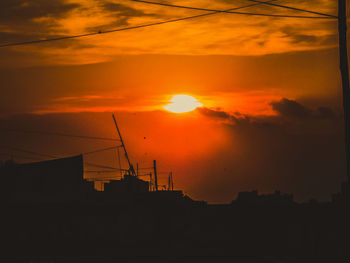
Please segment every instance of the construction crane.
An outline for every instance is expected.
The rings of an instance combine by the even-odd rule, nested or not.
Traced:
[[[125,156],[127,160],[129,167],[129,175],[136,176],[136,174],[133,166],[129,159],[125,145],[123,140],[119,129],[117,123],[116,119],[113,113],[112,116],[119,136],[121,143],[121,147],[123,148]]]

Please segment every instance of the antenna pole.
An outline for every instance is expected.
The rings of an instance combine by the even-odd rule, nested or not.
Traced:
[[[171,183],[170,184],[171,180],[170,182],[171,173],[170,172],[168,179],[168,186],[167,190],[170,191],[170,187]]]
[[[339,44],[340,66],[342,86],[343,96],[343,102],[345,134],[346,158],[347,171],[346,172],[348,181],[350,181],[350,100],[350,93],[349,80],[348,65],[347,42],[346,5],[346,0],[338,0],[338,22]]]
[[[173,174],[174,173],[170,172],[170,178],[171,190],[173,191],[174,190],[173,181]]]
[[[155,187],[155,191],[158,191],[158,187],[157,176],[156,161],[156,160],[153,161],[154,171],[154,175]]]
[[[149,186],[149,191],[152,191],[153,189],[152,185],[153,187],[152,180],[152,174],[150,171],[149,176],[150,176],[149,183],[150,181]]]
[[[118,134],[121,141],[122,146],[124,150],[124,153],[128,163],[130,172],[132,173],[130,174],[135,176],[135,171],[132,164],[131,163],[127,153],[126,148],[124,144],[124,142],[121,135],[120,131],[118,127],[117,122],[115,118],[114,114],[112,114],[113,118]]]

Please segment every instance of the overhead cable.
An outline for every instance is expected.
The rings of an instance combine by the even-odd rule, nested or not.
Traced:
[[[261,4],[273,6],[283,8],[292,10],[297,11],[309,13],[319,15],[328,17],[333,18],[338,18],[337,16],[323,13],[318,12],[314,11],[297,8],[284,5],[267,2],[263,1],[255,0],[245,0],[248,1],[253,2]],[[135,1],[137,0],[133,0],[131,1]]]
[[[147,4],[158,5],[177,8],[196,10],[212,12],[226,13],[242,15],[259,16],[277,17],[286,18],[294,18],[315,19],[333,19],[338,17],[330,15],[315,12],[306,10],[297,9],[298,11],[302,11],[315,14],[315,13],[322,16],[302,16],[296,15],[274,14],[257,13],[247,12],[238,12],[230,10],[220,10],[204,8],[186,6],[169,4],[165,3],[149,1],[139,0],[129,0],[131,1],[143,3]],[[257,1],[260,4],[272,4],[268,2],[267,2]]]
[[[238,7],[225,10],[203,9],[203,11],[207,11],[212,10],[211,12],[197,15],[190,16],[174,19],[162,21],[146,24],[115,29],[105,30],[104,31],[100,30],[97,32],[65,36],[50,38],[19,42],[15,42],[0,44],[0,48],[28,45],[41,43],[55,41],[79,38],[98,35],[130,30],[151,27],[164,24],[182,21],[203,17],[213,15],[220,13],[229,13],[235,10],[241,9],[249,7],[254,5],[246,5],[244,6]],[[296,16],[291,16],[281,15],[250,13],[236,12],[236,14],[246,15],[267,16],[277,17],[294,18],[300,18],[323,19],[328,19],[333,17],[323,17],[325,16],[318,17]],[[271,0],[267,2],[272,2]]]
[[[121,141],[118,139],[110,138],[91,136],[79,135],[71,134],[56,132],[52,132],[33,130],[28,130],[12,129],[2,128],[1,127],[0,132],[8,132],[25,133],[29,133],[45,135],[51,135],[56,136],[69,137],[85,139],[97,140],[112,141]]]

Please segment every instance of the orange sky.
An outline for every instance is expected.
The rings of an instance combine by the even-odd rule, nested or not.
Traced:
[[[342,144],[341,92],[338,68],[337,24],[334,20],[316,19],[277,18],[228,14],[218,14],[201,18],[139,29],[68,40],[4,48],[0,48],[0,124],[6,128],[54,131],[102,136],[116,136],[110,112],[116,112],[133,161],[149,166],[153,159],[159,160],[160,170],[175,172],[175,185],[195,198],[224,202],[232,200],[238,191],[256,189],[267,192],[277,189],[294,193],[298,201],[314,197],[325,200],[337,189],[344,176],[344,150]],[[0,43],[25,41],[108,30],[200,14],[206,12],[150,5],[125,0],[115,1],[69,0],[5,0],[0,3]],[[1,145],[8,144],[53,154],[72,154],[106,146],[89,142],[2,133]],[[203,108],[186,114],[166,113],[163,108],[175,94],[191,94],[203,104]],[[327,0],[295,1],[280,0],[276,3],[337,15],[336,1]],[[175,4],[222,10],[247,5],[249,1],[204,0],[188,1],[166,1]],[[261,5],[240,10],[246,12],[294,15],[307,15],[299,12]],[[115,156],[111,153],[88,158],[108,165],[115,165]],[[2,159],[8,158],[9,151],[1,149]],[[320,184],[312,183],[316,177]],[[318,153],[312,154],[312,149],[317,149]]]

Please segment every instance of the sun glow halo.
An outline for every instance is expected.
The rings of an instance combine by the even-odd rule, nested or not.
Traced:
[[[171,103],[168,104],[164,106],[164,109],[171,112],[176,113],[182,113],[189,112],[194,110],[198,107],[202,107],[204,105],[201,103],[195,98],[191,96],[187,95],[174,95],[170,101]]]

